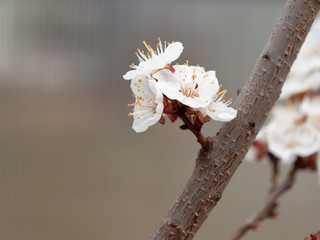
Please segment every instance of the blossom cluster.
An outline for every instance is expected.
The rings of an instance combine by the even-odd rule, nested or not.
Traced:
[[[158,122],[165,123],[164,115],[167,115],[172,122],[183,115],[191,122],[194,127],[200,129],[204,123],[212,119],[220,121],[229,121],[235,118],[237,111],[229,106],[231,99],[226,102],[223,98],[227,90],[219,91],[220,87],[215,71],[206,71],[205,68],[198,66],[189,66],[188,61],[182,65],[171,65],[174,61],[178,59],[183,50],[183,46],[181,42],[163,43],[160,41],[154,49],[144,41],[147,52],[137,49],[136,54],[139,60],[139,65],[129,65],[133,70],[128,71],[123,77],[126,80],[131,80],[131,88],[136,101],[128,106],[133,106],[133,110],[128,114],[134,118],[132,127],[137,132],[142,132]]]
[[[316,20],[293,65],[284,85],[280,100],[274,108],[270,118],[266,125],[262,128],[247,155],[247,160],[258,160],[271,155],[286,164],[298,164],[303,168],[314,170],[318,169],[319,177],[320,177],[320,98],[319,92],[320,88],[320,19]]]

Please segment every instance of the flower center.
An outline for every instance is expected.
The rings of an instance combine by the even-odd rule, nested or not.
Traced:
[[[182,88],[178,91],[180,92],[187,97],[196,98],[194,97],[199,97],[197,86],[197,85],[194,87],[187,87],[189,86],[180,87]]]
[[[294,148],[300,146],[300,142],[299,142],[295,140],[291,142],[286,145],[286,147],[290,149],[290,148]]]

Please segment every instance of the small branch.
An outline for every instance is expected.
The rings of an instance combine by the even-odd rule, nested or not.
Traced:
[[[274,156],[273,154],[269,153],[268,156],[272,166],[272,175],[271,179],[272,185],[271,190],[272,190],[277,187],[277,178],[279,171],[279,159]]]
[[[291,170],[288,174],[284,182],[279,186],[274,188],[268,195],[266,200],[260,207],[246,222],[243,226],[238,229],[238,230],[230,240],[237,240],[239,239],[250,230],[252,230],[256,229],[261,221],[269,217],[273,217],[275,212],[274,213],[276,206],[277,208],[277,202],[278,198],[291,188],[294,182],[298,168],[295,164]]]
[[[205,146],[207,141],[205,137],[202,135],[201,130],[196,128],[184,111],[178,106],[178,110],[177,114],[185,124],[186,125],[187,125],[189,130],[196,136],[198,141],[203,147]]]

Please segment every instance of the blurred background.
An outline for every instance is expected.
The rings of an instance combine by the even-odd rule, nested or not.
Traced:
[[[133,101],[128,81],[124,81],[121,76],[129,70],[129,64],[138,62],[134,53],[144,40],[153,45],[157,43],[157,37],[169,41],[181,41],[185,48],[179,60],[180,64],[186,60],[217,71],[217,76],[223,87],[229,90],[228,98],[236,98],[237,89],[241,89],[248,77],[286,1],[240,0],[223,1],[219,0],[62,0],[0,0],[0,239],[7,240],[99,240],[148,239],[182,189],[192,171],[199,147],[193,135],[189,132],[180,130],[178,121],[173,124],[168,121],[165,126],[157,124],[144,133],[137,134],[131,129],[132,119],[126,116],[130,110],[126,105]],[[228,239],[232,234],[263,201],[270,186],[270,170],[268,165],[243,163],[236,173],[219,203],[194,239]],[[319,230],[320,214],[319,206],[320,196],[317,174],[302,172],[294,188],[281,199],[278,218],[274,221],[267,220],[253,233],[246,235],[244,239],[302,239],[310,233]],[[220,124],[211,122],[205,127],[205,135],[214,135]],[[282,168],[283,176],[288,169]]]

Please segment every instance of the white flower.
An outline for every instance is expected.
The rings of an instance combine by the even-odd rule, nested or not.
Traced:
[[[163,96],[160,90],[157,85],[156,81],[150,77],[144,74],[140,74],[133,78],[131,82],[131,88],[134,94],[136,102],[132,104],[134,106],[133,113],[129,113],[129,117],[131,114],[134,118],[134,120],[132,128],[137,132],[142,132],[146,130],[151,126],[158,122],[162,115],[164,106],[163,105]]]
[[[307,122],[310,126],[311,129],[313,129],[314,133],[318,134],[318,135],[320,139],[320,97],[318,96],[316,97],[314,97],[304,98],[301,104],[300,108],[302,113],[304,113],[307,117],[308,115]]]
[[[320,19],[317,19],[314,23],[306,39],[301,48],[296,60],[292,66],[287,78],[284,84],[280,98],[280,99],[284,99],[288,98],[293,95],[307,91],[311,91],[318,90],[320,87],[320,30]]]
[[[319,151],[320,147],[319,135],[315,133],[308,123],[307,121],[307,117],[295,108],[293,107],[289,108],[278,106],[274,111],[273,115],[270,122],[266,126],[261,129],[261,134],[266,142],[269,150],[272,154],[282,160],[283,164],[284,163],[290,164],[295,161],[297,157],[307,157]]]
[[[236,116],[238,111],[232,108],[227,106],[232,103],[232,99],[231,99],[226,102],[223,99],[224,96],[227,91],[228,90],[223,90],[215,95],[208,106],[201,108],[198,109],[201,113],[204,116],[208,115],[212,119],[217,121],[221,121],[225,122],[233,120]]]
[[[174,73],[167,69],[164,69],[154,74],[154,78],[158,80],[159,87],[164,95],[173,100],[177,100],[183,104],[193,108],[198,108],[208,106],[210,103],[212,98],[217,92],[219,88],[219,84],[217,79],[215,75],[215,71],[210,71],[206,72],[204,68],[200,67],[191,66],[183,65],[174,65]]]
[[[143,43],[147,49],[148,52],[145,55],[144,51],[140,51],[139,48],[136,54],[140,62],[139,65],[130,65],[130,67],[134,69],[127,72],[123,77],[125,80],[129,80],[134,79],[136,75],[141,74],[146,74],[148,75],[153,73],[153,72],[163,68],[168,64],[174,61],[179,57],[183,50],[183,46],[181,42],[167,43],[165,40],[164,46],[159,38],[159,42],[156,47],[156,50],[152,49],[149,44],[148,46],[144,40]]]

